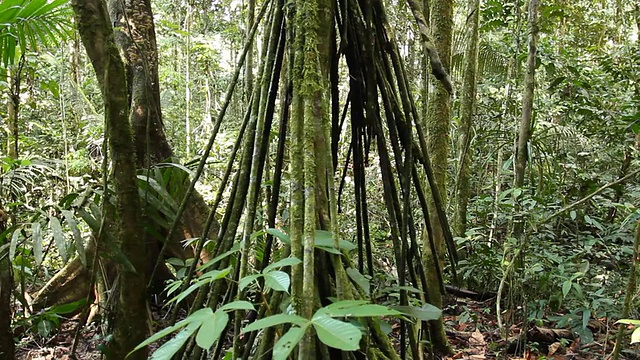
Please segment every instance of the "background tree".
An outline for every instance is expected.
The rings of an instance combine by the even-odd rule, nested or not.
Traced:
[[[136,176],[136,159],[133,134],[126,110],[128,106],[128,97],[125,73],[125,68],[115,43],[113,28],[108,16],[106,5],[102,0],[95,1],[76,1],[72,3],[79,32],[100,83],[105,105],[105,127],[114,169],[114,191],[116,198],[115,215],[119,245],[128,264],[120,264],[119,283],[120,287],[117,292],[113,326],[113,342],[109,356],[114,359],[123,359],[138,344],[147,337],[147,284],[146,267],[147,255],[141,218]],[[140,351],[133,356],[139,359],[146,359],[146,352]]]

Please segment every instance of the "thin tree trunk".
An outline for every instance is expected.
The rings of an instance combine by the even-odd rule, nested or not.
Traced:
[[[7,147],[9,157],[16,160],[19,156],[19,114],[20,104],[21,80],[22,69],[25,63],[24,56],[22,56],[17,67],[14,71],[7,71],[7,79],[11,85],[10,86],[9,100],[7,106],[7,113],[8,117],[7,121],[9,126],[9,131]]]
[[[12,265],[9,256],[9,251],[0,252],[0,360],[13,360],[15,357],[15,346],[11,326],[12,322],[11,293],[13,289],[13,282]],[[0,233],[3,233],[6,229],[7,222],[9,218],[8,214],[4,210],[0,202]],[[6,236],[0,240],[0,248],[11,240]]]
[[[191,139],[192,141],[190,112],[191,104],[191,96],[190,77],[191,73],[190,68],[191,58],[191,29],[192,7],[190,1],[187,1],[186,8],[185,29],[187,38],[185,46],[185,55],[186,60],[185,69],[185,126],[186,148],[186,154],[188,158],[191,153]]]
[[[479,0],[469,0],[468,7],[470,15],[467,17],[469,26],[470,39],[464,56],[465,62],[460,117],[460,129],[459,142],[460,146],[459,159],[459,167],[457,175],[455,196],[456,206],[456,210],[453,224],[454,236],[464,237],[466,228],[467,209],[470,191],[469,188],[469,168],[472,162],[470,147],[473,135],[473,120],[475,109],[477,86],[477,75],[479,13],[480,11]]]
[[[116,298],[113,325],[113,341],[109,359],[124,359],[131,350],[147,337],[146,277],[146,260],[147,254],[141,220],[136,174],[136,157],[133,136],[126,109],[129,105],[124,66],[115,43],[113,30],[104,0],[74,0],[72,4],[79,32],[97,76],[105,103],[105,129],[113,162],[115,191],[117,196],[116,213],[120,246],[130,266],[120,264],[119,281],[119,290]],[[146,359],[146,348],[131,355],[128,359]]]
[[[535,76],[537,45],[537,41],[539,29],[538,20],[538,11],[540,4],[540,0],[530,0],[528,13],[529,29],[527,68],[527,72],[525,78],[525,88],[523,98],[522,117],[520,125],[515,158],[515,175],[514,188],[521,188],[524,186],[525,172],[528,160],[528,145],[532,135],[532,125],[533,105],[535,86]],[[519,212],[520,208],[516,205],[516,213],[514,223],[513,235],[517,238],[523,233],[524,225],[524,220]]]

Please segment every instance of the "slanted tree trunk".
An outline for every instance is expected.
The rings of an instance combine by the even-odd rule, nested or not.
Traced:
[[[119,278],[113,318],[113,341],[108,357],[114,359],[124,359],[131,350],[146,338],[148,328],[146,300],[147,273],[146,268],[147,253],[141,219],[136,173],[136,157],[132,131],[128,116],[129,105],[124,66],[115,43],[112,25],[107,12],[106,4],[101,0],[74,0],[72,4],[79,33],[97,75],[105,105],[105,128],[113,163],[115,192],[117,197],[115,213],[118,234],[117,239],[123,254],[131,265],[119,264]],[[146,359],[146,348],[131,355],[128,359]]]
[[[454,236],[464,237],[466,229],[467,217],[467,208],[470,194],[469,183],[470,176],[469,171],[472,161],[471,152],[471,145],[473,134],[473,119],[475,111],[477,87],[478,43],[479,12],[480,12],[479,0],[469,0],[467,21],[469,32],[469,42],[466,49],[464,57],[464,69],[460,117],[459,152],[459,166],[457,174],[455,193],[455,212],[453,224]]]

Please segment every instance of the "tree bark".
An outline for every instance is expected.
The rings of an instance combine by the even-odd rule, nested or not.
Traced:
[[[515,175],[514,188],[520,188],[524,187],[525,171],[528,160],[528,144],[532,135],[532,123],[533,105],[535,85],[535,76],[537,45],[537,41],[539,29],[538,20],[538,11],[540,4],[540,0],[530,0],[528,14],[529,30],[527,68],[527,72],[525,78],[525,87],[523,97],[522,117],[519,130],[515,160]],[[519,207],[516,206],[516,214],[514,221],[513,235],[517,238],[523,233],[524,227],[524,221],[521,214],[519,214]]]
[[[443,205],[446,204],[446,198],[448,159],[450,147],[450,109],[451,103],[449,91],[443,84],[432,77],[433,85],[435,89],[428,102],[429,114],[426,120],[426,126],[428,138],[428,152],[431,156],[435,180],[442,198]],[[450,65],[453,16],[453,1],[449,0],[431,2],[431,23],[436,50],[440,57],[444,69],[448,72]],[[424,241],[423,256],[424,266],[427,270],[427,281],[431,284],[438,284],[439,280],[433,270],[437,261],[440,265],[440,269],[444,268],[445,244],[443,229],[432,199],[430,203],[430,220],[437,254],[433,254],[428,241]],[[433,343],[436,350],[447,355],[452,352],[447,340],[442,319],[431,322],[431,334]],[[431,304],[441,309],[443,304],[442,294],[437,286],[430,286],[429,296]]]
[[[132,349],[147,337],[146,278],[146,265],[147,251],[142,227],[136,173],[136,156],[132,132],[127,113],[129,105],[124,66],[115,43],[113,30],[107,11],[106,4],[101,0],[74,0],[72,4],[79,33],[97,75],[105,105],[105,127],[114,169],[114,182],[117,199],[115,212],[119,243],[123,254],[131,264],[130,268],[119,263],[120,269],[119,291],[117,291],[113,324],[113,343],[108,357],[114,359],[124,359]],[[146,348],[128,357],[130,359],[146,359]]]
[[[469,0],[468,7],[469,11],[468,22],[470,40],[465,53],[462,97],[461,101],[460,118],[459,151],[459,166],[457,174],[455,194],[456,210],[453,224],[454,236],[464,237],[466,229],[467,208],[470,194],[469,185],[469,168],[472,162],[470,147],[473,135],[473,120],[476,102],[477,82],[478,37],[479,17],[480,8],[478,0]]]
[[[13,360],[15,357],[15,346],[11,326],[12,322],[11,299],[11,294],[13,287],[13,282],[12,265],[9,256],[8,248],[6,252],[0,252],[0,360]],[[9,216],[2,208],[2,204],[0,204],[0,234],[6,230],[6,226]],[[0,248],[10,240],[6,237],[0,240]]]

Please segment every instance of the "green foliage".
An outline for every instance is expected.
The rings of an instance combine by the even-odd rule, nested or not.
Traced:
[[[215,312],[209,308],[201,309],[195,312],[185,319],[155,334],[136,347],[130,354],[174,332],[178,330],[183,329],[175,337],[156,350],[150,358],[155,360],[170,359],[181,348],[191,335],[196,334],[196,344],[207,351],[220,337],[227,325],[229,319],[228,312],[238,310],[254,310],[253,304],[243,301],[236,301],[224,305]]]
[[[15,326],[22,326],[30,328],[33,332],[46,339],[50,337],[54,331],[58,329],[61,321],[66,319],[65,315],[73,314],[77,312],[86,305],[86,300],[82,299],[71,303],[49,307],[27,317],[21,317],[22,314],[18,314]]]
[[[5,67],[14,63],[18,47],[22,53],[26,53],[27,46],[34,50],[38,48],[38,41],[46,46],[56,44],[62,39],[66,38],[70,32],[71,26],[70,18],[71,14],[70,10],[66,5],[68,0],[56,0],[52,1],[42,0],[5,0],[0,3],[0,52],[2,56],[2,62]]]
[[[615,323],[620,324],[624,324],[636,326],[631,336],[631,344],[632,344],[640,342],[640,320],[628,319],[622,319],[618,321]]]
[[[340,255],[342,249],[349,251],[356,249],[356,245],[348,241],[344,240],[339,240],[339,248],[335,248],[331,232],[322,230],[315,230],[315,248],[323,250],[333,254]],[[266,232],[276,237],[284,243],[290,245],[290,239],[289,235],[282,231],[278,229],[269,228]]]

